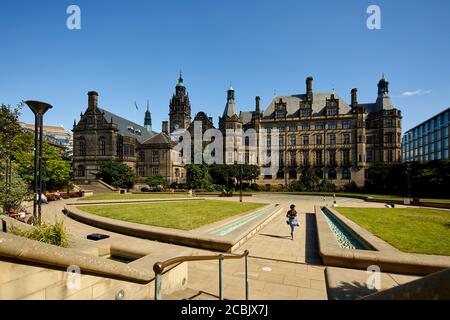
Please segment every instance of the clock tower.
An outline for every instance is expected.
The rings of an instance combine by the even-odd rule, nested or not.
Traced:
[[[183,82],[182,74],[180,73],[178,84],[176,85],[175,92],[170,102],[170,109],[169,113],[170,125],[170,133],[180,129],[186,129],[189,127],[191,120],[191,109],[188,92],[186,92],[186,88]]]

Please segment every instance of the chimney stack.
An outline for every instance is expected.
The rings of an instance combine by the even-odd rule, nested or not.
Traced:
[[[256,104],[255,110],[258,115],[260,112],[260,97],[258,96],[256,96],[255,101],[255,106]]]
[[[88,108],[91,109],[96,109],[98,106],[98,93],[94,91],[90,91],[89,93],[88,91]]]
[[[168,125],[168,121],[162,121],[162,132],[166,134],[167,135],[169,135]]]
[[[312,93],[312,87],[313,77],[309,76],[306,80],[306,85],[307,93]]]
[[[313,78],[314,77],[310,76],[306,79],[306,94],[309,101],[312,101],[313,95],[313,91],[312,86],[313,82]]]
[[[359,91],[355,88],[354,87],[351,91],[351,106],[352,108],[356,108],[358,104],[357,95],[357,91]]]

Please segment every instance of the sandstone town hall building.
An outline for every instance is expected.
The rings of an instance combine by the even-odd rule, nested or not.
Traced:
[[[377,84],[377,97],[374,103],[360,103],[356,87],[349,92],[350,104],[333,92],[315,92],[313,88],[313,77],[307,77],[303,92],[280,96],[274,96],[265,108],[261,109],[261,99],[257,95],[253,111],[239,111],[235,90],[230,87],[227,92],[225,106],[218,128],[225,134],[226,129],[244,130],[254,129],[258,132],[264,129],[269,133],[276,128],[279,132],[279,171],[271,175],[261,175],[256,183],[264,185],[288,185],[291,181],[299,178],[304,170],[311,169],[322,179],[328,179],[338,186],[342,186],[354,180],[359,186],[363,186],[369,167],[377,163],[401,162],[401,111],[393,105],[389,93],[389,82],[383,77]],[[193,119],[191,113],[191,102],[181,74],[169,104],[169,122],[163,121],[161,133],[153,132],[150,110],[145,112],[143,125],[137,124],[110,112],[98,106],[98,93],[93,91],[88,93],[88,106],[78,122],[74,123],[73,131],[74,141],[73,166],[75,183],[85,184],[95,180],[95,174],[98,169],[97,162],[103,160],[112,160],[126,163],[135,173],[140,183],[150,176],[161,175],[170,183],[183,183],[186,176],[184,167],[180,162],[180,153],[174,149],[178,139],[173,138],[185,129],[191,131],[195,121],[201,121],[204,129],[214,128],[213,119],[204,112],[198,112]],[[269,154],[271,143],[269,136],[266,142]],[[256,163],[262,167],[260,159],[256,159]],[[248,154],[245,159],[250,162]]]

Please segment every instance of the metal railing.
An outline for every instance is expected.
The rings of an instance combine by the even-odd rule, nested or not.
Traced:
[[[170,266],[175,264],[192,261],[219,260],[219,299],[222,300],[224,299],[224,284],[223,286],[224,278],[224,260],[231,259],[239,259],[244,258],[245,262],[245,300],[248,300],[249,293],[248,274],[248,259],[249,251],[245,250],[243,254],[239,255],[224,255],[222,254],[214,256],[183,256],[170,259],[163,262],[158,262],[154,264],[153,269],[155,273],[155,300],[162,300],[162,275],[165,269]]]

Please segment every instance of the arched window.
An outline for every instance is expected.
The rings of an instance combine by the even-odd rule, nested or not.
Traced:
[[[323,170],[319,168],[319,169],[316,170],[315,173],[318,178],[323,179]]]
[[[389,133],[385,135],[386,143],[392,144],[393,142],[394,144],[394,137],[395,137],[393,133]]]
[[[106,139],[103,137],[102,136],[99,140],[99,155],[101,156],[105,156],[106,154]]]
[[[78,155],[81,156],[85,156],[86,154],[86,142],[84,138],[80,138],[78,145]]]
[[[85,175],[85,167],[83,165],[79,165],[77,169],[77,176],[80,177],[84,177]]]
[[[283,170],[279,170],[277,173],[276,177],[278,178],[276,179],[283,179],[284,177],[284,172]]]
[[[329,169],[328,174],[328,178],[331,180],[335,180],[337,178],[337,174],[335,169]]]
[[[297,178],[297,171],[295,170],[289,170],[289,179],[294,180],[298,179]]]
[[[351,174],[349,168],[343,168],[342,173],[342,179],[350,180],[351,178]]]

